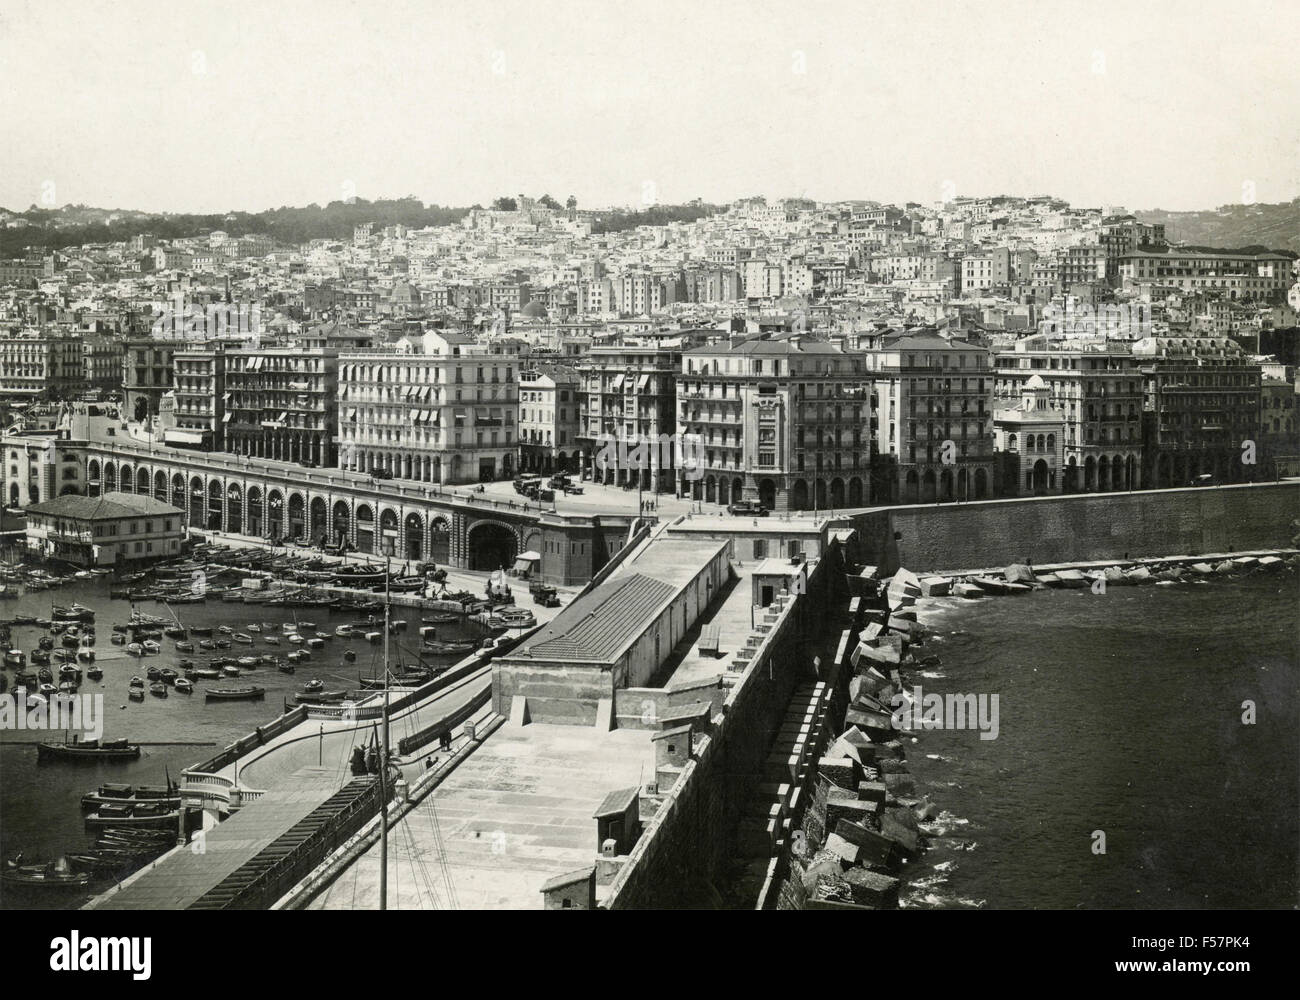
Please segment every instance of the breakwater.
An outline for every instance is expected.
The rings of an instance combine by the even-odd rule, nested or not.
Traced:
[[[889,573],[904,565],[919,573],[1004,565],[1011,561],[1038,564],[1135,559],[1139,557],[1204,554],[1287,548],[1296,530],[1291,523],[1300,507],[1300,481],[1283,483],[1151,491],[1117,494],[1094,494],[886,508],[854,516],[850,523],[858,532],[853,558]]]

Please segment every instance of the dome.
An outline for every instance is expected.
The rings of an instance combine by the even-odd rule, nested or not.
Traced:
[[[523,317],[537,319],[544,319],[548,318],[547,310],[540,300],[532,300],[520,310]]]
[[[1043,389],[1047,388],[1046,383],[1040,375],[1036,374],[1029,378],[1025,384],[1025,388],[1033,390]]]

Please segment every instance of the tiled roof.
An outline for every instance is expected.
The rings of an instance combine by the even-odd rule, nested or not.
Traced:
[[[523,657],[540,660],[592,663],[611,663],[640,635],[651,617],[676,590],[673,585],[638,574],[630,574],[598,587],[572,604],[508,658]]]
[[[35,513],[81,519],[102,520],[130,517],[166,515],[183,515],[184,511],[147,495],[115,492],[98,497],[91,497],[69,494],[41,503],[29,506],[27,510]]]

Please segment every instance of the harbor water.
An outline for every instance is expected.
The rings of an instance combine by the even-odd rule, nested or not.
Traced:
[[[109,597],[109,578],[94,578],[0,602],[0,619],[22,616],[50,618],[52,606],[79,603],[96,610],[96,662],[105,672],[101,681],[83,680],[80,694],[104,694],[104,739],[126,738],[136,743],[211,743],[207,746],[143,746],[139,760],[107,763],[38,762],[35,743],[45,740],[62,741],[63,733],[0,730],[0,859],[23,853],[28,863],[42,862],[92,847],[95,837],[84,828],[80,797],[105,782],[162,786],[169,777],[177,781],[182,769],[212,757],[218,750],[278,716],[306,682],[319,677],[327,689],[357,689],[360,679],[382,675],[383,646],[361,638],[332,637],[290,676],[271,666],[242,669],[239,677],[196,682],[193,695],[170,690],[166,699],[147,694],[143,701],[128,701],[128,681],[153,666],[177,668],[184,657],[201,666],[215,656],[275,655],[283,661],[294,648],[283,639],[282,623],[311,621],[319,632],[332,634],[337,625],[361,623],[366,613],[327,608],[228,603],[215,599],[173,608],[182,626],[228,626],[235,632],[248,632],[247,624],[274,624],[261,634],[251,634],[253,646],[233,642],[229,650],[180,654],[171,638],[160,639],[160,654],[138,657],[111,643],[112,625],[129,620],[132,604]],[[418,662],[421,616],[432,613],[394,605],[391,617],[408,625],[389,642],[392,664]],[[79,905],[80,898],[56,891],[47,900],[17,889],[8,893],[0,885],[0,908]],[[247,686],[265,687],[264,701],[205,701],[204,688]],[[474,622],[436,625],[438,639],[481,639],[486,632]],[[30,654],[49,629],[14,625],[10,646]],[[169,614],[165,606],[147,601],[135,605],[139,611],[161,617]],[[425,656],[428,665],[455,663],[463,654],[441,657]],[[265,642],[266,634],[282,636],[278,646]],[[344,650],[354,650],[356,662],[345,662]],[[8,670],[8,694],[12,694],[13,669]]]
[[[938,633],[924,644],[942,663],[911,674],[924,693],[999,694],[999,732],[995,740],[980,740],[977,730],[937,730],[905,734],[918,796],[925,794],[942,813],[929,825],[931,849],[911,867],[902,905],[920,907],[1061,908],[1294,908],[1300,900],[1300,590],[1294,573],[1275,572],[1167,586],[1111,587],[1102,595],[1083,590],[1053,590],[974,601],[943,599],[920,617]],[[1247,701],[1255,706],[1254,724],[1243,724]]]

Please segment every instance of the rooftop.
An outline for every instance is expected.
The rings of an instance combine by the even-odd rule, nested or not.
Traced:
[[[112,520],[130,517],[151,516],[183,515],[185,511],[147,495],[113,492],[97,497],[92,497],[70,494],[27,507],[28,512],[85,520]]]

